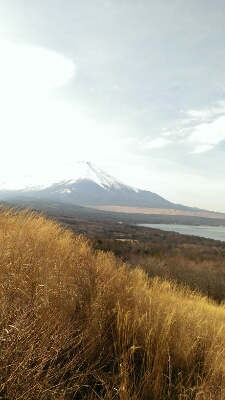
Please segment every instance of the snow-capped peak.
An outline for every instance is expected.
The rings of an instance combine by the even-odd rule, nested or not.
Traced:
[[[57,175],[57,182],[61,181],[66,182],[69,184],[77,182],[83,180],[89,180],[96,183],[103,188],[108,188],[113,187],[118,189],[127,185],[110,175],[101,169],[90,162],[82,161],[78,161],[80,162],[76,162],[63,166],[60,170],[60,175]],[[138,191],[138,190],[134,188],[129,186],[129,188]]]
[[[0,184],[0,190],[39,190],[47,188],[57,184],[71,185],[73,183],[84,180],[89,180],[97,184],[105,189],[112,187],[118,189],[125,186],[137,192],[138,192],[138,189],[126,185],[105,172],[90,162],[83,161],[79,161],[60,167],[47,171],[37,177],[33,176],[24,176],[19,179],[18,178],[12,181],[8,181]]]
[[[89,180],[95,183],[104,188],[109,187],[120,187],[124,184],[111,176],[90,162],[81,161],[79,162],[73,163],[65,166],[61,169],[60,174],[64,182],[67,181],[71,184],[72,183],[83,180]]]

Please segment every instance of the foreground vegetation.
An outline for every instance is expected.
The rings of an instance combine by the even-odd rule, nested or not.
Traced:
[[[171,231],[167,232],[157,229],[147,228],[124,222],[117,222],[123,220],[121,214],[117,220],[104,218],[100,219],[98,218],[80,217],[76,215],[72,218],[71,216],[53,215],[58,221],[71,229],[77,234],[83,233],[90,238],[93,248],[105,251],[106,252],[111,251],[123,261],[128,263],[135,268],[138,264],[151,278],[156,276],[166,279],[173,280],[180,284],[187,285],[193,290],[201,291],[201,293],[219,303],[225,302],[225,242],[201,237],[179,234]]]
[[[142,269],[130,268],[111,253],[94,250],[86,237],[76,235],[42,216],[26,211],[20,212],[3,208],[0,213],[0,300],[1,304],[0,333],[0,399],[95,399],[142,400],[179,399],[218,400],[225,399],[225,307],[217,305],[205,297],[170,281],[147,277]]]
[[[155,233],[151,230],[146,236],[145,240],[119,240],[102,238],[93,240],[93,247],[107,251],[112,251],[123,260],[127,261],[135,268],[137,264],[151,277],[157,276],[166,279],[172,279],[178,283],[187,285],[193,290],[201,291],[201,293],[219,303],[225,302],[225,242],[221,242],[195,237],[190,237],[183,235],[175,234],[162,239],[167,235]]]

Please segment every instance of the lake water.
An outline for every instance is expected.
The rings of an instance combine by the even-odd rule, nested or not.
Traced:
[[[185,234],[197,236],[214,239],[217,240],[225,241],[225,226],[207,226],[199,225],[201,226],[185,225],[163,224],[137,224],[140,226],[151,227],[149,228],[160,229],[166,231],[171,231],[176,232],[181,234]]]

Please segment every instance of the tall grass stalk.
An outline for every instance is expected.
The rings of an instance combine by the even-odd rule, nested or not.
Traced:
[[[45,217],[28,211],[20,212],[2,207],[0,214],[0,299],[1,303],[0,334],[0,399],[95,399],[142,400],[180,399],[217,400],[225,399],[225,308],[217,305],[185,287],[177,287],[173,282],[160,280],[159,278],[149,279],[141,269],[131,269],[116,258],[112,253],[94,252],[84,236],[76,236]]]

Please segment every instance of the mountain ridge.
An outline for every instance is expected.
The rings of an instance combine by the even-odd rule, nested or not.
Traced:
[[[154,192],[138,189],[128,185],[113,177],[90,162],[82,161],[70,164],[56,171],[57,173],[53,176],[46,174],[45,178],[37,180],[32,185],[32,177],[25,175],[23,181],[12,183],[8,182],[0,184],[0,200],[15,198],[36,198],[54,201],[59,201],[82,206],[111,205],[128,206],[176,209],[198,210],[197,208],[189,207],[179,204],[172,203]]]

